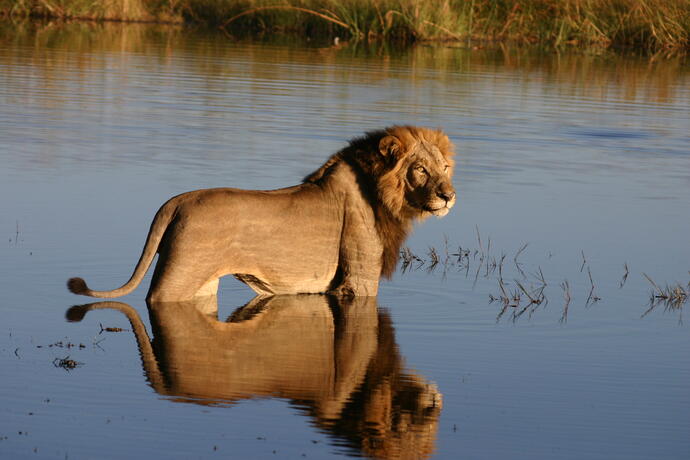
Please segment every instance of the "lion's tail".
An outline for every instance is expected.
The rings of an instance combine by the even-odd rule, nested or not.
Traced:
[[[134,271],[129,280],[122,286],[116,289],[108,291],[98,291],[90,289],[82,278],[76,277],[70,278],[67,282],[67,288],[74,294],[89,296],[99,298],[113,298],[122,296],[130,293],[138,286],[145,275],[155,256],[164,234],[174,215],[175,206],[170,206],[170,201],[157,212],[151,225],[144,248]]]

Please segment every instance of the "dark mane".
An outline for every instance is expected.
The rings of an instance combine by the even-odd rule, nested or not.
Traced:
[[[305,183],[322,183],[335,169],[337,165],[343,162],[349,165],[355,173],[360,190],[375,212],[376,220],[376,230],[383,245],[382,266],[381,274],[389,279],[395,271],[401,247],[410,230],[416,215],[402,208],[402,188],[397,177],[402,158],[420,141],[428,141],[437,146],[449,160],[452,153],[452,146],[446,136],[440,131],[408,126],[394,126],[385,129],[368,132],[363,136],[351,140],[347,146],[333,155],[318,169],[304,178]],[[401,142],[402,150],[398,155],[383,155],[380,151],[380,141],[387,136],[394,136]],[[397,206],[390,205],[397,202]]]
[[[379,157],[379,143],[381,139],[387,135],[386,130],[377,130],[366,133],[362,136],[353,139],[348,142],[348,146],[339,151],[333,155],[318,169],[304,178],[303,182],[318,183],[332,171],[334,166],[344,159],[354,160],[357,156],[362,163],[373,163],[376,157]]]

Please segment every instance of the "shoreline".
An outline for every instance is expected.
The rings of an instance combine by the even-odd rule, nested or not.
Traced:
[[[230,35],[255,35],[278,34],[301,36],[316,39],[332,39],[402,43],[512,43],[559,49],[592,48],[654,53],[686,54],[690,49],[690,2],[683,0],[518,0],[430,0],[423,2],[412,0],[284,0],[280,3],[261,0],[231,0],[223,1],[183,0],[172,5],[167,2],[147,2],[143,0],[115,0],[105,4],[80,0],[56,0],[26,3],[15,0],[0,0],[0,20],[24,19],[189,25],[219,29]]]

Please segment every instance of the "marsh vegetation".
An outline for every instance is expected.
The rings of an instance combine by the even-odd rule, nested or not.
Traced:
[[[527,266],[518,260],[530,244],[524,242],[510,258],[507,251],[492,253],[491,238],[486,238],[486,247],[482,242],[482,238],[478,227],[476,227],[476,245],[449,247],[447,236],[441,245],[429,246],[426,253],[417,252],[405,245],[400,252],[400,269],[402,273],[421,270],[447,278],[450,271],[461,274],[466,280],[470,280],[474,290],[480,278],[493,281],[496,285],[496,289],[484,294],[489,305],[498,304],[500,308],[496,318],[497,323],[506,315],[514,322],[525,314],[529,318],[541,308],[545,308],[550,304],[548,294],[556,299],[553,303],[559,304],[562,311],[560,322],[567,322],[569,309],[574,296],[570,281],[561,273],[549,273],[549,279],[563,279],[558,284],[559,289],[554,293],[553,289],[547,290],[549,286],[541,265]],[[638,277],[643,277],[652,285],[653,289],[647,298],[639,298],[639,305],[648,305],[642,317],[661,305],[665,311],[681,312],[690,295],[690,280],[685,284],[677,282],[660,287],[647,273],[640,272]],[[590,307],[603,299],[598,294],[598,288],[593,277],[591,267],[585,256],[585,252],[581,250],[582,259],[579,272],[586,280],[578,284],[585,289],[577,295],[585,299],[584,308]],[[623,271],[621,279],[617,286],[619,290],[623,288],[630,274],[627,262],[621,265]]]
[[[628,47],[648,51],[672,50],[685,52],[690,44],[690,4],[684,0],[490,0],[191,0],[169,1],[119,0],[97,2],[82,0],[0,0],[0,12],[7,16],[27,16],[51,18],[157,22],[185,22],[219,27],[231,34],[262,33],[283,33],[320,37],[406,41],[509,41],[553,46],[580,45],[606,47]]]

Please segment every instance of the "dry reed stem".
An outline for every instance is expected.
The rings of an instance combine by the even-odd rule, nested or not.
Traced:
[[[228,25],[237,19],[244,16],[256,13],[256,12],[270,10],[293,10],[313,15],[321,18],[325,20],[336,24],[350,31],[351,31],[351,26],[336,18],[305,8],[287,5],[274,5],[270,6],[258,7],[247,10],[232,17],[225,21],[220,27],[221,29],[225,29]]]
[[[560,321],[562,323],[568,322],[567,321],[569,305],[571,301],[570,285],[567,279],[561,283],[561,287],[564,292],[564,297],[565,303]]]
[[[525,280],[527,277],[526,275],[520,266],[520,264],[518,261],[518,259],[521,254],[527,247],[529,243],[525,243],[517,252],[514,257],[514,263],[517,269]]]
[[[645,277],[652,285],[655,289],[651,295],[651,304],[658,300],[664,301],[679,307],[684,303],[685,303],[690,295],[679,283],[674,286],[666,285],[665,289],[661,289],[647,274],[643,273]],[[690,289],[690,282],[688,288]]]
[[[622,289],[626,282],[629,274],[629,270],[628,268],[627,261],[624,265],[625,272],[619,284],[619,289]]]
[[[580,270],[581,274],[582,273],[585,266],[587,262],[586,261],[585,255],[583,250],[581,250],[582,260],[582,264]]]
[[[427,20],[424,20],[423,23],[426,24],[430,25],[439,29],[443,31],[449,35],[449,36],[458,40],[463,40],[465,37],[455,33],[444,27]]]
[[[430,263],[428,267],[427,266],[427,271],[430,272],[434,270],[440,262],[440,258],[436,249],[432,246],[429,247],[428,255],[430,259]]]
[[[588,276],[591,284],[591,288],[585,305],[586,307],[590,305],[590,303],[595,303],[602,299],[594,294],[595,286],[591,273],[590,267],[588,266],[587,268],[588,272]]]

